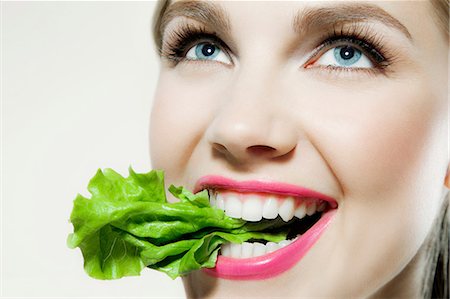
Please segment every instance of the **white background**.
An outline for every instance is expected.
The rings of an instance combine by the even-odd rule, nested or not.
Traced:
[[[144,269],[142,276],[110,281],[100,281],[89,278],[84,272],[81,251],[66,248],[66,237],[73,230],[69,220],[73,200],[78,192],[87,195],[86,185],[98,168],[110,167],[126,175],[129,164],[139,172],[150,170],[148,135],[149,115],[158,72],[158,62],[151,39],[151,25],[155,2],[3,2],[1,20],[2,61],[1,69],[2,120],[1,283],[2,297],[86,298],[91,297],[122,298],[140,297],[147,298],[184,297],[181,280],[174,281],[155,270]]]

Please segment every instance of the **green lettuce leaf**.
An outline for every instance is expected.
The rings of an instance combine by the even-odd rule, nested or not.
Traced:
[[[92,198],[86,198],[81,195],[76,197],[70,219],[75,231],[69,235],[67,243],[70,248],[80,247],[83,255],[85,271],[92,277],[99,279],[116,279],[126,276],[138,275],[146,267],[161,271],[174,278],[202,268],[214,268],[221,244],[226,242],[241,243],[251,239],[257,239],[276,242],[285,239],[287,233],[264,233],[260,231],[267,227],[267,223],[247,223],[243,220],[230,218],[221,210],[210,206],[207,190],[194,194],[182,187],[170,186],[169,191],[181,201],[173,203],[167,202],[164,183],[163,171],[154,170],[147,173],[135,173],[130,167],[127,179],[111,169],[99,170],[89,183],[88,188]]]

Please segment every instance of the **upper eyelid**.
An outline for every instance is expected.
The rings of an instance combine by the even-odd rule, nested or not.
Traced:
[[[170,35],[170,32],[174,32],[183,31],[179,29],[181,28],[188,27],[192,28],[196,31],[203,31],[207,35],[213,36],[217,39],[222,41],[226,41],[227,47],[231,49],[235,47],[235,43],[231,35],[227,35],[223,36],[217,31],[213,30],[206,24],[195,21],[191,21],[188,19],[179,24],[171,30],[167,30],[162,37],[163,42],[167,39],[167,35]],[[343,22],[339,23],[331,24],[326,28],[322,28],[320,32],[322,33],[326,32],[330,30],[336,30],[337,27],[341,28],[354,27],[354,31],[358,31],[363,32],[363,30],[365,34],[370,34],[370,31],[381,31],[378,29],[373,29],[373,25],[375,25],[375,23],[356,21],[352,22]],[[303,40],[308,39],[308,36],[319,35],[321,34],[312,32],[308,35],[302,36],[301,35],[302,39],[295,39],[299,44]]]
[[[210,41],[217,46],[221,48],[221,50],[224,50],[231,60],[232,56],[236,56],[236,54],[232,55],[231,54],[230,52],[234,52],[221,38],[214,33],[211,33],[207,32],[205,33],[199,33],[199,36],[196,41],[195,41],[189,45],[184,50],[184,55],[186,55],[189,50],[193,47],[199,44],[204,43],[207,41]]]
[[[215,31],[206,29],[209,28],[205,24],[194,21],[193,22],[185,21],[179,24],[171,30],[167,30],[162,36],[162,42],[158,52],[162,53],[164,47],[173,43],[169,40],[173,39],[170,37],[174,35],[176,36],[181,34],[185,34],[186,29],[193,32],[197,35],[200,35],[206,39],[211,39],[215,41],[219,45],[235,53],[236,53],[233,40],[227,40],[225,43],[223,38]]]
[[[161,49],[167,39],[166,35],[170,35],[170,31],[175,32],[179,30],[179,28],[186,27],[190,27],[198,29],[201,28],[209,35],[215,35],[216,39],[220,40],[222,45],[236,53],[237,47],[234,40],[232,38],[230,28],[226,27],[218,26],[221,22],[216,20],[205,20],[205,22],[194,19],[187,16],[181,15],[182,16],[177,16],[171,20],[168,24],[164,25],[164,30],[161,34],[161,43],[160,47]],[[172,26],[168,25],[174,20],[179,18],[183,19],[172,29],[169,28]],[[205,4],[209,5],[208,3],[204,3],[199,1],[198,5],[202,6]],[[173,4],[177,5],[178,3]],[[211,4],[214,6],[214,3]],[[169,34],[166,33],[169,32]]]
[[[213,42],[211,43],[221,47],[228,49],[229,48],[226,43],[222,41],[219,37],[212,35],[208,35],[210,34],[203,36],[201,37],[203,38],[199,38],[199,41],[197,41],[192,45],[197,45],[203,43],[205,43],[205,41],[206,40],[209,40]],[[205,39],[205,40],[203,40],[201,39]]]
[[[344,43],[356,45],[356,48],[360,49],[364,53],[369,52],[369,49],[367,49],[359,44],[355,42],[352,42],[349,38],[343,37],[341,37],[329,43],[328,45],[322,44],[315,50],[315,54],[319,53],[319,52],[323,51],[323,48],[327,48],[331,49],[339,46],[339,43]],[[381,59],[373,58],[378,61],[375,62],[381,63],[384,59],[386,59],[383,54],[378,51],[374,45],[367,44],[366,46],[372,50],[370,51],[374,51],[377,55],[381,56],[382,59]],[[369,57],[374,57],[374,54],[368,53],[367,53]],[[365,44],[366,44],[366,42],[362,40],[360,41]]]

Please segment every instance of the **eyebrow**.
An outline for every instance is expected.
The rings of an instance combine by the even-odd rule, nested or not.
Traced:
[[[299,33],[308,32],[312,28],[317,28],[326,27],[333,24],[356,22],[360,22],[375,21],[397,30],[404,34],[412,42],[412,36],[406,27],[397,19],[378,6],[367,3],[345,3],[334,6],[311,8],[306,8],[298,13],[295,17],[292,25],[295,32]]]
[[[171,3],[161,18],[160,28],[158,29],[161,39],[168,24],[177,17],[184,17],[195,20],[216,30],[220,36],[221,33],[225,38],[230,38],[231,28],[230,21],[228,16],[223,8],[217,4],[207,1],[177,1],[179,2]]]
[[[292,25],[294,32],[301,34],[305,34],[314,28],[325,28],[335,24],[341,24],[357,22],[367,22],[372,21],[379,22],[387,26],[400,32],[412,42],[412,36],[406,27],[397,19],[378,6],[372,4],[355,2],[357,3],[342,3],[330,6],[318,7],[308,7],[301,9],[295,16],[293,20]],[[231,25],[230,20],[225,10],[219,5],[210,1],[195,1],[190,0],[171,3],[162,16],[159,31],[161,39],[167,26],[175,17],[185,17],[200,22],[215,30],[226,39],[231,40]]]

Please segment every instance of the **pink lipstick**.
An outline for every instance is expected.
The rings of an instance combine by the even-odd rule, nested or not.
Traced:
[[[307,197],[320,199],[328,202],[331,208],[337,208],[337,201],[333,198],[313,190],[308,189],[303,187],[291,184],[276,182],[265,181],[261,180],[243,181],[240,182],[219,176],[204,176],[198,180],[193,191],[197,192],[204,189],[219,189],[232,190],[240,192],[270,193],[298,197]]]
[[[235,202],[236,193],[256,194],[269,194],[266,196],[279,196],[283,199],[288,197],[297,199],[300,203],[304,198],[310,201],[323,202],[327,202],[327,209],[320,215],[320,219],[301,235],[298,235],[295,241],[284,247],[269,253],[254,257],[246,258],[234,258],[227,256],[219,255],[217,261],[215,268],[202,270],[208,274],[215,277],[237,280],[251,280],[266,279],[280,274],[288,270],[301,260],[330,224],[336,214],[337,202],[335,199],[319,192],[295,185],[283,183],[266,181],[243,181],[239,182],[219,176],[207,176],[201,178],[197,183],[195,189],[196,192],[203,189],[216,190],[227,193],[234,192],[233,199]],[[242,196],[244,202],[248,197]]]
[[[211,269],[203,269],[204,272],[215,277],[237,280],[257,280],[271,278],[288,270],[301,260],[303,256],[307,253],[330,223],[337,210],[331,210],[324,214],[318,222],[303,235],[298,237],[298,239],[289,245],[276,251],[259,257],[243,259],[238,259],[221,256],[219,255],[217,260],[216,267]]]

